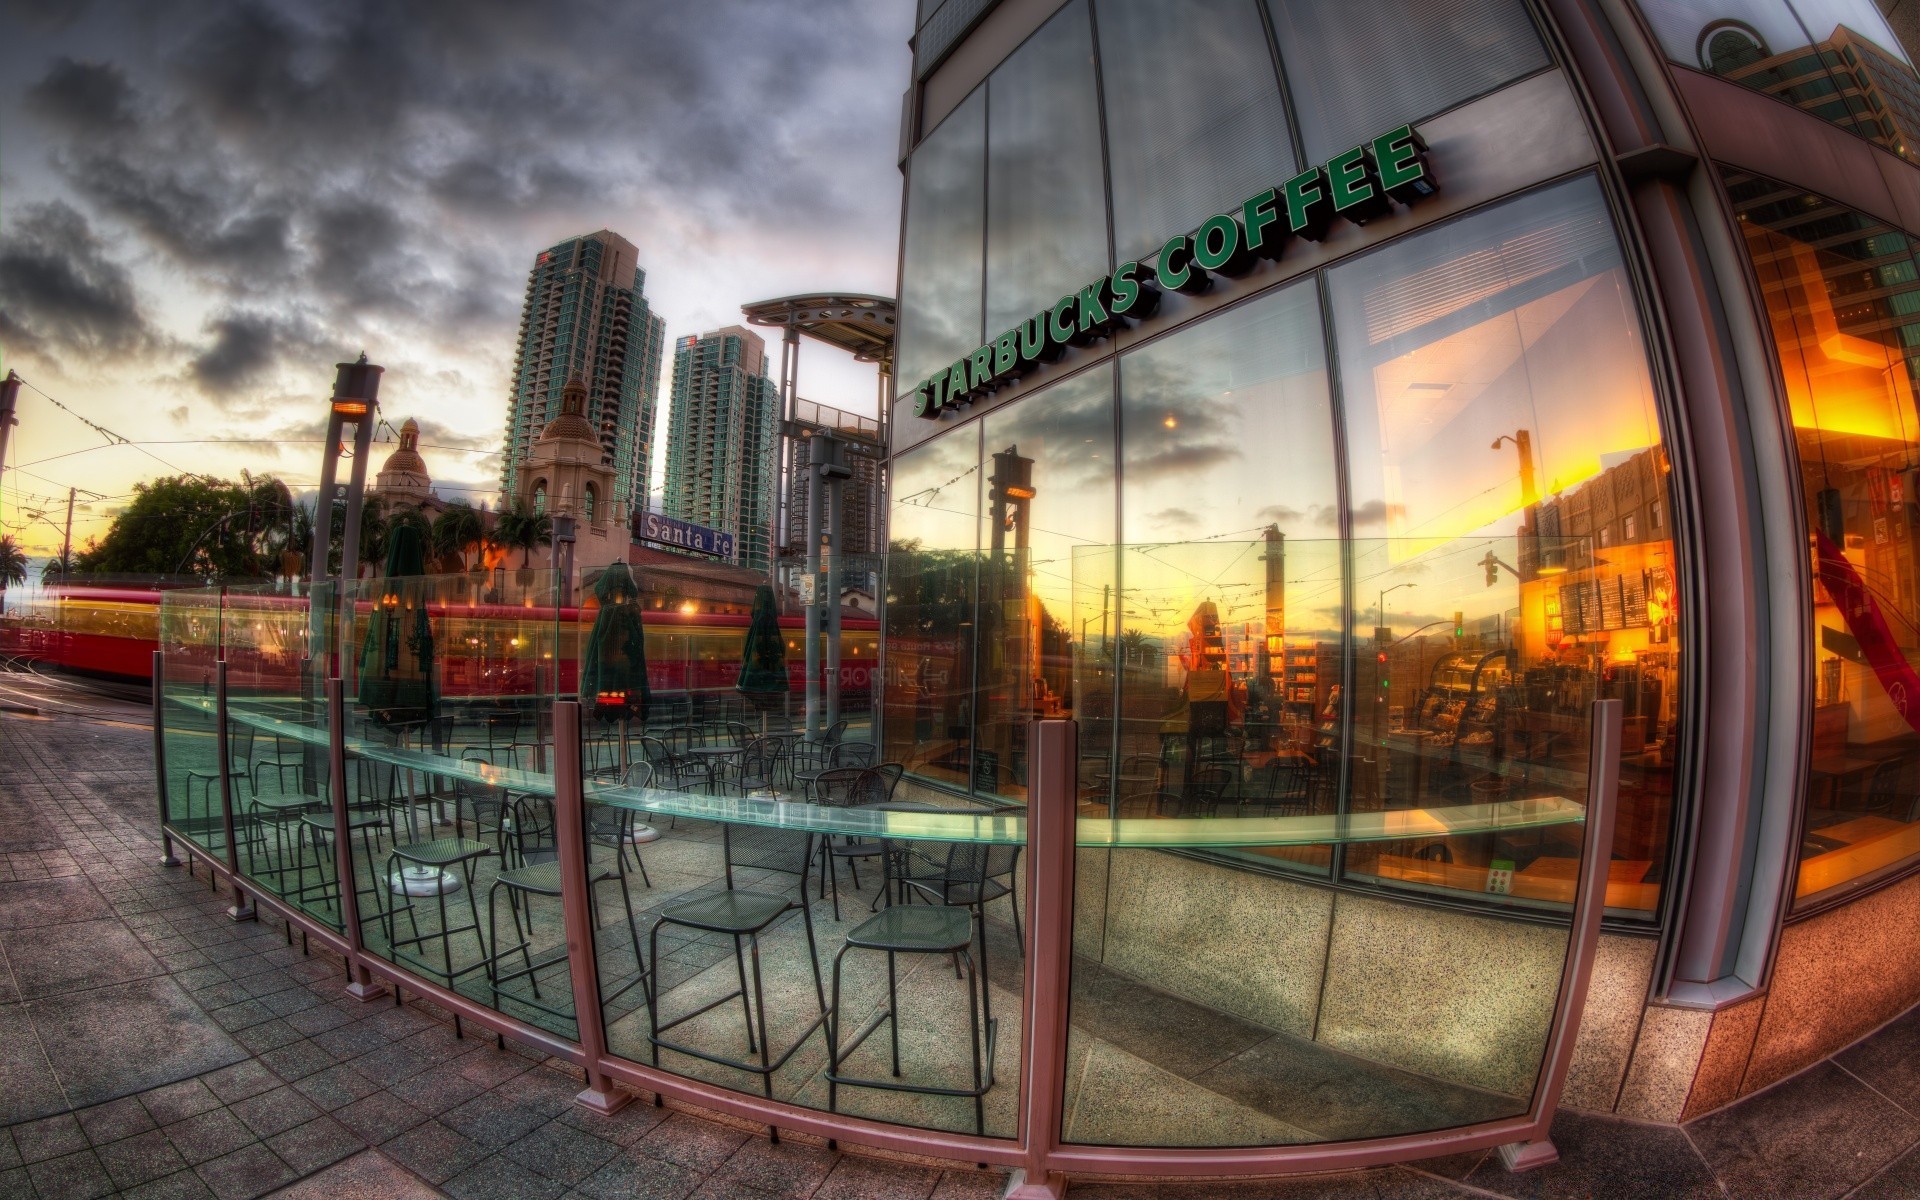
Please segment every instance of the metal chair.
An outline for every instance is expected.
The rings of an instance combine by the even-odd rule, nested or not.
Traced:
[[[252,756],[256,732],[252,726],[237,723],[229,719],[228,726],[226,777],[230,781],[237,779],[247,782],[250,794],[253,790]],[[204,803],[211,811],[213,787],[220,781],[219,769],[205,771],[188,769],[185,774],[185,783],[189,804],[195,781],[204,785]]]
[[[755,739],[739,752],[732,779],[725,781],[744,795],[753,792],[777,792],[778,773],[784,751],[782,739],[764,737]]]
[[[802,831],[729,824],[723,825],[724,889],[672,904],[662,910],[649,932],[648,962],[656,964],[649,990],[650,1042],[656,1068],[662,1048],[761,1076],[766,1097],[772,1098],[772,1076],[827,1020],[827,1005],[810,911],[806,902],[807,878],[814,855],[813,836]],[[784,1050],[773,1056],[768,1038],[759,940],[787,911],[800,910],[820,1012]],[[732,937],[740,987],[664,1023],[660,1015],[659,933],[669,925]],[[748,1054],[758,1054],[757,1064],[668,1039],[663,1034],[737,998],[742,1003]],[[793,894],[737,888],[736,869],[755,868],[797,876],[797,891]],[[749,994],[748,957],[742,950],[751,950],[751,990]]]
[[[909,884],[938,902],[934,905],[894,904],[867,919],[848,934],[834,961],[832,999],[828,1012],[829,1111],[837,1111],[838,1088],[849,1086],[974,1099],[977,1134],[984,1134],[984,1096],[993,1083],[997,1022],[991,1013],[988,989],[985,928],[980,901],[990,887],[987,845],[950,842],[941,874],[916,876]],[[937,954],[965,963],[972,1053],[972,1087],[903,1082],[899,1048],[899,1004],[896,957],[901,954]],[[888,961],[888,1002],[847,1040],[841,1038],[842,967],[846,955],[855,948],[884,952]],[[841,1064],[884,1023],[890,1026],[892,1079],[863,1078],[844,1074]],[[979,920],[980,951],[977,963],[972,951],[975,919]]]
[[[809,783],[807,797],[810,803],[842,808],[883,803],[888,789],[883,779],[866,767],[836,767],[817,772]],[[860,886],[857,868],[857,860],[876,858],[886,853],[884,843],[863,838],[826,835],[821,838],[820,853],[822,865],[821,892],[823,899],[831,882],[834,919],[839,922],[837,860],[848,860],[855,888]]]
[[[295,772],[297,779],[305,771],[307,750],[304,744],[296,740],[292,741],[280,734],[272,734],[273,749],[271,754],[254,762],[251,767],[250,790],[255,797],[259,795],[261,774],[270,769],[276,773],[276,788],[285,793],[285,773],[290,770]]]

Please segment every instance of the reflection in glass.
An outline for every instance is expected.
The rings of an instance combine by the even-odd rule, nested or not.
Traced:
[[[986,89],[978,89],[915,149],[908,166],[896,380],[908,392],[920,381],[980,344],[981,262],[983,247]]]
[[[1153,255],[1170,235],[1191,230],[1214,213],[1234,210],[1245,198],[1294,174],[1294,158],[1269,47],[1255,0],[1100,0],[1097,10],[1117,258],[1121,262]]]
[[[1382,560],[1356,562],[1355,737],[1348,792],[1354,810],[1433,803],[1436,797],[1507,796],[1562,760],[1582,760],[1590,700],[1617,696],[1626,702],[1621,798],[1609,908],[1651,913],[1664,875],[1671,815],[1679,684],[1678,604],[1665,455],[1633,296],[1599,189],[1589,178],[1545,189],[1397,242],[1329,272],[1345,400],[1354,524],[1361,535],[1387,533]],[[1550,847],[1453,848],[1433,852],[1489,870],[1527,869],[1529,855],[1565,857]],[[1489,537],[1518,538],[1508,554],[1484,545]]]
[[[1073,0],[995,70],[988,84],[987,234],[985,336],[992,338],[1108,270],[1099,120],[1090,31],[1085,0]],[[931,362],[922,370],[903,369],[900,379],[909,387],[946,362]],[[977,340],[949,354],[948,361],[974,348]]]
[[[1113,541],[1114,500],[1112,371],[1104,364],[988,416],[984,424],[987,498],[982,518],[982,596],[979,611],[981,656],[973,776],[976,793],[1023,800],[1027,793],[1026,727],[1034,716],[1076,716],[1079,720],[1083,759],[1110,742],[1111,674],[1098,670],[1083,689],[1073,664],[1099,662],[1088,653],[1089,642],[1110,644],[1111,628],[1095,584],[1075,577],[1076,553],[1104,553]]]
[[[910,773],[965,791],[971,778],[974,692],[975,609],[980,478],[980,430],[971,424],[894,459],[884,638],[887,647],[883,760],[902,763]]]
[[[1383,132],[1428,117],[1548,65],[1546,52],[1520,0],[1392,0],[1356,5],[1345,0],[1267,0],[1309,162],[1318,163]]]
[[[1920,854],[1920,713],[1913,710],[1914,668],[1920,657],[1920,576],[1916,576],[1916,461],[1920,461],[1920,416],[1915,415],[1916,349],[1920,343],[1920,272],[1911,238],[1831,201],[1751,174],[1728,172],[1727,181],[1767,307],[1800,459],[1814,577],[1811,649],[1814,659],[1813,737],[1796,904],[1826,899]]]
[[[1920,80],[1908,55],[1872,0],[1642,0],[1641,6],[1668,56],[1678,63],[1710,73],[1777,98],[1910,158],[1920,146]]]

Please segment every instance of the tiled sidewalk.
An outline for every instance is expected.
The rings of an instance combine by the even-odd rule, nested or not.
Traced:
[[[277,922],[234,924],[204,875],[159,867],[148,731],[133,725],[0,716],[0,1197],[251,1197],[275,1192],[323,1200],[359,1197],[561,1198],[989,1200],[1004,1188],[1003,1175],[836,1153],[795,1134],[771,1145],[763,1131],[639,1101],[607,1119],[572,1104],[579,1080],[569,1069],[480,1036],[458,1041],[444,1016],[421,1004],[362,1003],[344,996],[340,961],[290,945]],[[1719,1197],[1896,1199],[1920,1193],[1920,1009],[1825,1063],[1682,1129],[1564,1112],[1554,1127],[1561,1163],[1515,1177],[1487,1153],[1344,1175],[1254,1183],[1075,1183],[1073,1200],[1277,1200],[1323,1196],[1394,1200]]]

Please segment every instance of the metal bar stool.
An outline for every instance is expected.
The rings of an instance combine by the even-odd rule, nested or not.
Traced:
[[[986,973],[986,934],[982,917],[980,958],[977,965],[972,950],[974,915],[980,911],[981,903],[943,899],[950,894],[983,895],[988,887],[988,846],[956,843],[951,845],[939,892],[943,902],[935,905],[896,904],[880,911],[849,932],[834,961],[832,999],[829,1009],[829,1111],[838,1111],[838,1087],[849,1086],[974,1099],[976,1134],[984,1134],[984,1096],[993,1083],[998,1022],[991,1014]],[[965,963],[972,1053],[972,1087],[903,1082],[899,1048],[899,1008],[896,962],[898,954],[930,954],[952,957]],[[887,954],[888,1002],[843,1043],[841,1039],[842,966],[848,952],[855,949],[876,950]],[[892,1079],[865,1078],[844,1074],[840,1065],[884,1023],[890,1026]],[[912,886],[923,891],[933,877],[923,877]]]
[[[766,1097],[772,1098],[772,1077],[827,1020],[826,998],[806,891],[814,849],[812,836],[804,831],[723,824],[725,890],[667,906],[650,929],[648,961],[656,964],[648,994],[653,1064],[658,1067],[661,1048],[761,1076]],[[801,914],[820,1012],[782,1052],[773,1056],[768,1038],[759,939],[781,916],[797,908]],[[667,924],[732,937],[740,987],[664,1023],[660,1018],[659,932]],[[758,1054],[757,1063],[667,1039],[663,1034],[736,998],[742,1003],[748,1054]],[[735,868],[761,868],[798,876],[797,895],[736,888]],[[749,993],[747,958],[742,947],[751,951],[751,988]]]

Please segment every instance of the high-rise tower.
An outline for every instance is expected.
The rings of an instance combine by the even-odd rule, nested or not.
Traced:
[[[637,248],[617,234],[604,230],[564,241],[539,254],[530,273],[519,334],[505,448],[501,490],[509,495],[519,491],[519,471],[548,420],[561,414],[563,388],[576,375],[587,387],[585,416],[597,433],[606,466],[614,471],[613,516],[622,523],[646,504],[661,361],[664,348],[664,320],[652,312],[643,294],[645,273],[637,264]]]
[[[763,569],[769,562],[769,539],[776,470],[776,437],[779,419],[777,387],[768,374],[764,342],[757,334],[738,325],[676,340],[672,384],[672,403],[663,506],[666,515],[734,534],[740,565]]]

